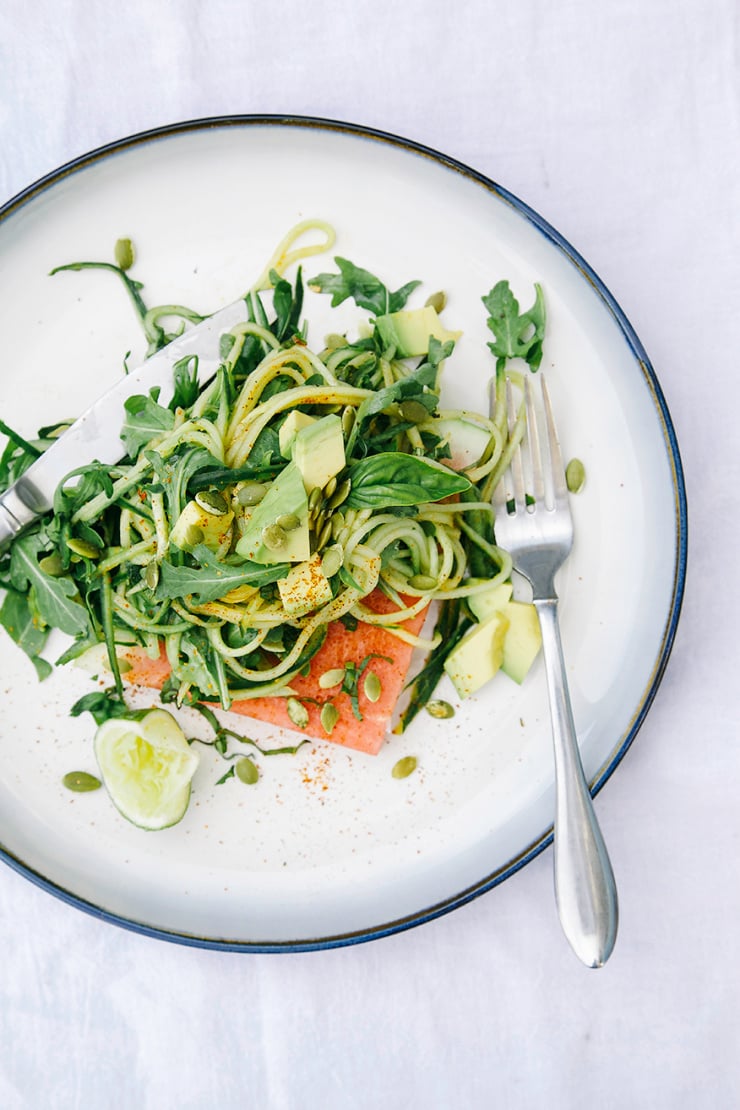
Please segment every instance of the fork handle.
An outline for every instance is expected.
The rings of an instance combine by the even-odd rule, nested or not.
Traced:
[[[556,901],[562,928],[571,946],[580,959],[590,967],[601,967],[611,954],[616,938],[618,919],[618,904],[615,880],[606,847],[596,817],[580,757],[567,682],[558,618],[557,599],[535,599],[542,633],[543,651],[551,709],[554,750],[556,797],[554,832],[554,874]]]

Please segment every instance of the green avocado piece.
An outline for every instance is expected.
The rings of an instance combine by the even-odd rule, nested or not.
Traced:
[[[503,614],[509,621],[509,627],[504,642],[504,653],[500,669],[518,684],[522,683],[539,652],[542,640],[538,616],[534,605],[510,600],[503,608]]]
[[[322,488],[345,468],[346,462],[341,420],[339,416],[332,414],[314,421],[297,432],[292,446],[293,462],[302,475],[306,491],[310,493],[314,488]]]
[[[443,667],[451,679],[460,697],[465,698],[476,692],[496,674],[502,665],[505,637],[510,623],[503,614],[497,612],[467,633],[446,659]]]
[[[375,327],[386,348],[394,347],[396,356],[400,358],[420,356],[428,353],[430,336],[442,342],[459,339],[462,333],[449,331],[445,329],[435,309],[431,305],[422,308],[411,310],[402,310],[378,317],[375,322]]]
[[[236,546],[236,551],[248,560],[267,565],[288,562],[302,562],[310,558],[310,549],[308,514],[308,500],[302,476],[295,463],[290,463],[275,479],[261,502],[255,507],[242,531],[242,535]],[[275,526],[278,530],[277,537],[282,536],[282,543],[265,544],[265,531]],[[280,518],[293,518],[283,520],[283,524],[295,525],[291,527],[282,527]]]

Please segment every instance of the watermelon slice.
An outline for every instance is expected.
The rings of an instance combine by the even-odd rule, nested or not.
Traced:
[[[308,713],[308,725],[299,731],[288,714],[286,697],[257,698],[234,702],[231,712],[283,727],[317,739],[328,740],[351,749],[374,755],[378,753],[390,728],[391,718],[402,691],[414,649],[382,627],[362,622],[351,632],[339,621],[329,626],[325,642],[311,662],[310,675],[291,678],[290,685]],[[150,688],[161,688],[170,673],[165,656],[152,660],[141,651],[131,650],[124,656],[130,667],[122,677],[129,683]],[[369,660],[358,685],[357,707],[362,719],[358,719],[349,694],[342,692],[340,686],[324,690],[318,681],[326,672],[343,668],[352,663],[358,668],[368,656],[375,656]],[[377,590],[363,601],[365,606],[377,612],[391,612],[395,605],[381,592]],[[371,670],[380,681],[380,695],[374,703],[364,694],[364,679]],[[339,715],[329,735],[321,723],[321,710],[328,701],[334,705]],[[401,625],[408,632],[418,634],[426,618],[426,610]]]

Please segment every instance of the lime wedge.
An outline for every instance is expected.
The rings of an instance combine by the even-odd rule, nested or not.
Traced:
[[[179,725],[167,711],[155,709],[126,718],[116,718],[106,721],[98,728],[94,742],[95,752],[105,786],[114,804],[124,817],[140,828],[148,830],[158,830],[169,827],[180,821],[186,812],[190,797],[191,781],[198,765],[198,757],[189,745]]]

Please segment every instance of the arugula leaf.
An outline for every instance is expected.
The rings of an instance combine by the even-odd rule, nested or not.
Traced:
[[[352,484],[346,503],[347,507],[355,509],[376,509],[394,506],[419,504],[431,501],[438,501],[469,489],[471,484],[468,479],[440,464],[419,457],[398,452],[384,452],[364,459],[351,465],[346,473]]]
[[[74,637],[78,637],[89,633],[90,619],[86,609],[77,599],[77,587],[69,577],[50,577],[39,566],[38,555],[47,546],[44,538],[36,532],[15,540],[11,553],[10,576],[13,587],[21,593],[30,588],[33,592],[33,602],[40,618],[44,623]]]
[[[261,586],[275,582],[284,577],[290,569],[287,564],[264,566],[255,562],[234,566],[219,561],[206,545],[200,544],[193,550],[193,555],[199,566],[174,566],[167,562],[162,562],[159,583],[154,595],[157,600],[170,600],[192,595],[198,605],[216,600],[237,586],[247,584]]]
[[[48,630],[42,627],[29,603],[27,595],[10,588],[7,593],[0,609],[0,622],[14,641],[27,655],[35,667],[40,681],[49,676],[52,670],[51,665],[39,655],[48,637]]]
[[[177,408],[187,409],[194,404],[199,394],[200,388],[198,380],[198,355],[188,355],[174,364],[173,369],[174,393],[168,408],[174,412]]]
[[[349,298],[353,299],[358,306],[377,315],[383,315],[403,308],[410,294],[421,282],[411,281],[394,292],[390,292],[380,280],[368,271],[358,267],[348,260],[337,256],[334,260],[340,270],[339,274],[322,273],[309,281],[309,286],[313,291],[332,294],[332,308],[337,306]]]
[[[508,281],[499,281],[482,300],[484,305],[490,314],[486,323],[496,339],[488,345],[500,365],[508,358],[523,358],[534,373],[541,363],[546,316],[544,298],[541,286],[535,283],[535,302],[527,312],[520,314],[519,305],[512,292]]]
[[[129,718],[134,719],[144,711],[131,712],[113,686],[102,691],[95,691],[83,696],[72,706],[69,714],[73,717],[79,717],[84,712],[90,712],[96,723],[100,725],[113,718]]]
[[[124,405],[126,416],[120,433],[129,457],[135,460],[142,447],[146,446],[154,437],[171,430],[174,426],[175,418],[173,411],[158,404],[155,396],[136,395],[127,399]]]
[[[270,326],[277,339],[283,342],[290,340],[300,329],[300,317],[303,301],[303,288],[301,267],[299,267],[296,277],[295,292],[288,281],[283,278],[274,270],[270,272],[270,279],[274,287],[273,306],[277,318]]]

